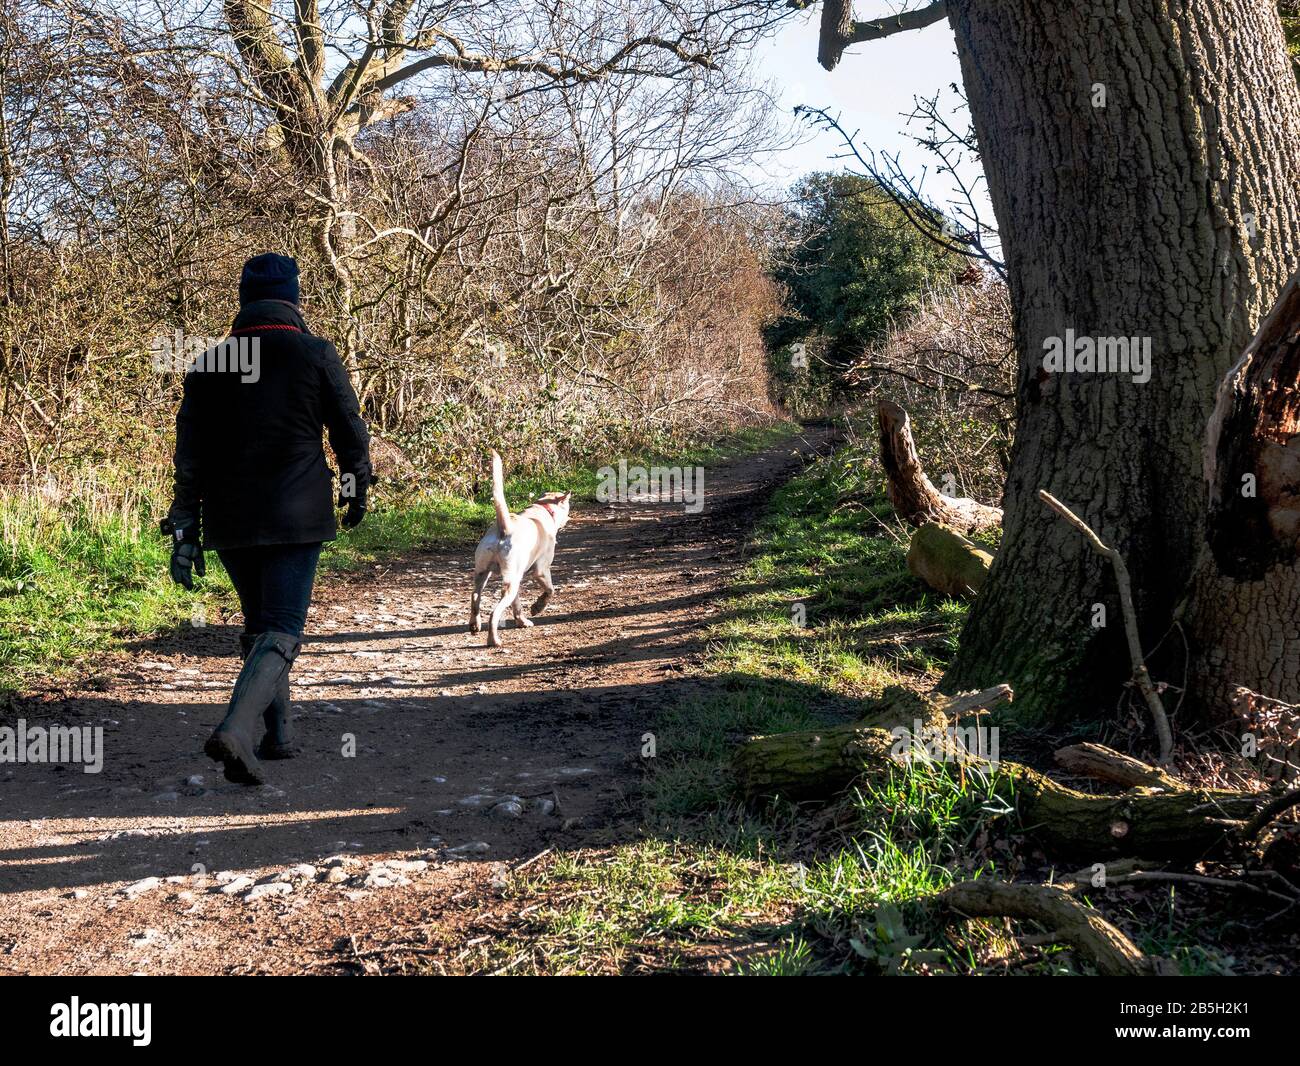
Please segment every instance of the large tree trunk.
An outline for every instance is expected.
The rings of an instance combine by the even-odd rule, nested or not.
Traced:
[[[1208,505],[1202,473],[1202,447],[1217,388],[1296,264],[1300,241],[1296,180],[1300,169],[1300,99],[1270,0],[1141,0],[1118,6],[1111,0],[949,0],[948,9],[1007,263],[1019,353],[1018,426],[1005,498],[1004,537],[989,579],[975,603],[944,687],[954,689],[1010,680],[1021,696],[1015,713],[1037,719],[1113,706],[1118,688],[1131,674],[1113,576],[1080,536],[1038,501],[1044,488],[1077,512],[1128,560],[1146,649],[1166,632],[1188,585],[1204,536]],[[1242,635],[1220,645],[1225,660],[1215,672],[1276,697],[1295,700],[1296,670],[1278,668],[1275,626],[1295,626],[1249,590],[1239,589]],[[1052,373],[1044,368],[1045,341],[1069,330],[1080,336],[1150,338],[1150,381],[1139,383],[1126,373]],[[1109,625],[1093,629],[1093,603],[1106,603]],[[1096,85],[1105,89],[1105,107],[1094,107]]]

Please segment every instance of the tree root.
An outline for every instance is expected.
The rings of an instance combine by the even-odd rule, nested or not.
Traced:
[[[1054,938],[1071,945],[1105,976],[1148,976],[1169,973],[1168,964],[1163,960],[1148,957],[1120,930],[1058,886],[1008,882],[981,879],[955,884],[927,901],[941,918],[987,918],[1002,917],[1039,922],[1053,931]]]

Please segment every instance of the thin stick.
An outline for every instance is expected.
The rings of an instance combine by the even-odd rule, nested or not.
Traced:
[[[1093,530],[1067,507],[1044,489],[1037,494],[1042,501],[1082,533],[1094,551],[1111,561],[1116,577],[1128,644],[1136,682],[1145,699],[1153,718],[1160,749],[1157,765],[1167,765],[1172,755],[1173,739],[1167,715],[1147,669],[1141,646],[1130,578],[1124,559],[1117,550],[1105,544]]]
[[[512,872],[516,873],[522,870],[536,862],[553,851],[553,847],[548,847],[517,865],[513,868]]]
[[[1294,904],[1300,902],[1294,897],[1242,881],[1192,874],[1161,871],[1135,871],[1130,873],[1107,878],[1107,885],[1122,884],[1133,884],[1139,882],[1173,882],[1239,889],[1281,900]]]

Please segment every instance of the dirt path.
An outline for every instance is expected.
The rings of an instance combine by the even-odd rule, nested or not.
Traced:
[[[103,726],[103,772],[46,764],[0,765],[0,973],[200,973],[389,971],[414,966],[450,969],[492,934],[507,872],[542,851],[597,846],[628,837],[637,823],[641,741],[657,710],[705,682],[694,676],[703,632],[763,499],[830,439],[821,429],[771,450],[706,471],[704,512],[688,516],[679,505],[577,509],[555,560],[558,597],[532,630],[503,629],[505,648],[491,651],[466,630],[470,552],[418,556],[319,586],[294,680],[295,725],[305,752],[295,760],[269,765],[270,784],[254,790],[227,783],[201,753],[202,741],[221,716],[238,665],[234,625],[187,629],[138,645],[68,698],[23,701],[17,710],[29,725]]]

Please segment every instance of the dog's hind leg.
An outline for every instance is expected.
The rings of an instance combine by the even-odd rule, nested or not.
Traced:
[[[514,577],[504,586],[501,597],[491,612],[489,623],[488,646],[497,647],[501,646],[501,640],[499,634],[499,626],[505,611],[513,605],[519,595],[522,578]]]
[[[475,573],[471,598],[469,628],[469,632],[473,634],[479,633],[481,628],[480,621],[480,613],[482,594],[487,582],[490,578],[491,570],[483,570]]]
[[[551,598],[556,591],[548,569],[539,568],[536,572],[535,576],[543,591],[536,601],[531,605],[530,612],[533,616],[539,615],[545,610]]]

